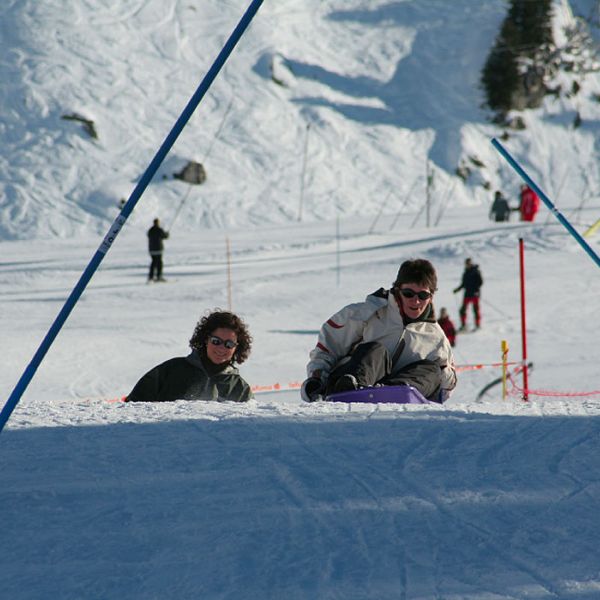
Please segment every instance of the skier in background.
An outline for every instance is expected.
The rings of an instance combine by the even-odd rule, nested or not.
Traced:
[[[455,347],[456,335],[456,330],[454,324],[450,318],[446,308],[442,307],[440,311],[440,315],[437,321],[447,337],[451,347]]]
[[[464,289],[464,298],[459,312],[461,324],[459,332],[466,332],[467,309],[469,304],[473,304],[473,309],[475,321],[475,329],[479,329],[481,325],[481,316],[479,303],[480,293],[480,289],[483,283],[483,279],[478,266],[472,262],[471,258],[465,259],[465,268],[462,277],[461,284],[452,291],[457,294],[461,289]]]
[[[432,299],[437,287],[437,274],[432,264],[424,258],[404,261],[390,290],[381,288],[368,296],[364,301],[345,306],[322,325],[316,346],[310,353],[306,380],[302,383],[301,394],[303,400],[310,402],[320,400],[329,394],[379,385],[413,385],[425,398],[442,403],[446,400],[456,385],[456,375],[451,347],[435,318]]]
[[[496,191],[495,194],[494,200],[490,209],[489,217],[495,221],[500,222],[509,221],[510,213],[510,207],[508,202],[505,198],[500,191]]]
[[[536,193],[527,185],[523,184],[521,187],[519,209],[521,216],[521,221],[533,222],[540,206],[540,200]]]
[[[160,226],[160,222],[158,218],[154,218],[153,225],[147,232],[149,247],[149,253],[151,257],[151,262],[148,279],[148,282],[153,281],[157,281],[162,282],[166,281],[162,276],[163,265],[162,258],[164,247],[163,241],[169,237],[169,233],[163,230]]]

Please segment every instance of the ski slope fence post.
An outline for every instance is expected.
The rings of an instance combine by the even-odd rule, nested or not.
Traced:
[[[11,415],[50,347],[91,279],[145,190],[192,115],[251,22],[264,0],[253,0],[233,31],[208,71],[162,144],[111,227],[72,291],[29,364],[26,368],[6,403],[0,413],[0,433]]]
[[[526,314],[525,280],[524,255],[524,243],[523,238],[519,238],[519,253],[520,275],[520,289],[521,311],[521,326],[522,348],[523,374],[523,400],[528,401],[528,377],[527,354]]]
[[[226,236],[226,253],[227,275],[227,283],[228,305],[228,310],[232,313],[232,290],[231,267],[231,255],[230,240],[228,236]]]
[[[433,172],[430,168],[430,164],[428,158],[426,161],[426,227],[429,228],[430,224],[431,200],[431,191],[433,184],[433,180],[434,176]]]
[[[501,340],[502,364],[502,399],[505,400],[507,395],[507,387],[506,383],[507,377],[507,365],[508,345],[506,340]]]
[[[336,217],[336,282],[338,287],[340,286],[341,276],[341,270],[340,247],[340,220],[339,213]]]
[[[551,212],[583,248],[591,258],[595,261],[596,265],[600,267],[600,258],[584,239],[564,216],[556,207],[548,197],[500,143],[497,139],[493,138],[491,143],[521,177],[537,194]]]
[[[298,222],[302,221],[302,216],[304,195],[305,183],[306,164],[307,160],[308,140],[310,127],[310,123],[307,123],[306,126],[303,153],[301,173],[300,184],[299,211],[298,209]]]

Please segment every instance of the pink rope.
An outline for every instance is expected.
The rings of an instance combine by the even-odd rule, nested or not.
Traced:
[[[512,374],[508,374],[507,378],[510,382],[512,387],[509,392],[510,395],[522,395],[520,396],[530,395],[546,397],[588,397],[600,395],[600,390],[585,392],[560,392],[548,390],[535,390],[522,388],[515,383],[513,376],[515,376],[521,371],[523,367],[519,367],[514,370]]]
[[[504,366],[502,362],[495,362],[497,363],[481,364],[477,364],[457,365],[454,369],[458,372],[474,370],[478,370],[486,368],[491,368],[500,367]],[[518,365],[522,364],[520,361],[518,362],[507,362],[506,364],[507,366]]]

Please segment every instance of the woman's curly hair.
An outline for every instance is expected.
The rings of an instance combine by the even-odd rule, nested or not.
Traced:
[[[248,357],[251,350],[252,338],[248,330],[247,326],[241,318],[230,312],[219,309],[215,309],[214,311],[200,319],[189,342],[190,347],[195,350],[201,352],[206,348],[208,337],[213,334],[216,329],[221,328],[229,329],[235,332],[238,344],[232,358],[232,362],[243,363]]]

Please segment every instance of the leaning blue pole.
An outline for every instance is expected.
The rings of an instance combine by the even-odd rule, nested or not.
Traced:
[[[50,347],[106,254],[129,216],[158,169],[204,96],[259,9],[264,0],[253,0],[188,103],[146,170],[83,273],[15,387],[0,414],[0,433],[4,427]]]
[[[589,245],[585,240],[575,229],[566,218],[556,207],[548,197],[530,177],[525,171],[500,143],[497,139],[493,138],[491,142],[498,151],[521,177],[537,194],[542,200],[551,212],[576,240],[595,262],[597,266],[600,266],[600,258]]]

